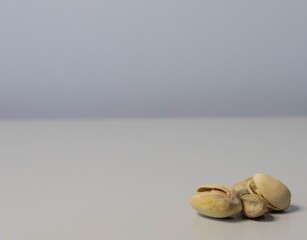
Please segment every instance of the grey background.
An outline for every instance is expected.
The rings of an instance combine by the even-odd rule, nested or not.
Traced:
[[[87,0],[41,0],[0,0],[0,118],[126,117],[253,116],[299,116],[307,114],[307,13],[307,2],[275,0],[244,1],[158,0],[115,0],[109,1]]]

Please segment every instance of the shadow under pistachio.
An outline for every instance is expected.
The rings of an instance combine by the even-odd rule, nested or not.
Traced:
[[[201,217],[215,221],[224,222],[234,223],[239,222],[251,220],[251,221],[260,222],[271,222],[275,220],[278,220],[272,215],[280,215],[292,213],[301,211],[304,209],[300,206],[296,205],[290,205],[290,206],[288,209],[280,211],[277,211],[271,210],[266,214],[262,216],[255,218],[249,218],[241,214],[238,214],[230,217],[224,218],[215,218],[200,214],[201,213],[196,213]]]
[[[249,220],[257,222],[270,222],[275,220],[275,218],[270,214],[265,214],[265,215],[255,218],[248,218],[244,216],[242,217],[246,220]]]
[[[198,215],[204,218],[209,219],[215,221],[223,222],[234,223],[251,220],[251,221],[262,222],[269,222],[274,221],[274,217],[272,215],[268,214],[266,214],[262,216],[255,218],[249,218],[241,214],[236,215],[231,217],[223,218],[215,218],[203,215],[199,213],[198,214]]]
[[[272,214],[285,214],[297,212],[303,210],[303,208],[299,206],[295,205],[290,205],[290,207],[288,209],[280,211],[276,211],[272,210],[268,213]]]
[[[222,222],[227,222],[232,223],[244,221],[240,215],[237,215],[225,218],[217,218],[211,217],[204,215],[200,214],[202,213],[197,213],[199,216],[210,220]]]

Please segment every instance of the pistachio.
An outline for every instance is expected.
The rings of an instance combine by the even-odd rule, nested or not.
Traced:
[[[241,196],[241,199],[243,207],[242,212],[246,217],[251,218],[255,218],[259,217],[263,215],[268,211],[267,202],[265,199],[258,195],[250,194],[246,194]]]
[[[197,193],[191,198],[190,202],[193,208],[195,208],[200,214],[216,218],[225,218],[241,212],[242,208],[242,204],[235,191],[231,188],[223,185],[217,184],[208,184],[210,185],[205,185],[197,189]]]
[[[233,185],[234,192],[235,191],[236,191],[238,196],[240,197],[241,196],[249,193],[248,187],[248,183],[252,178],[253,177],[248,177],[250,178],[247,178]]]
[[[277,179],[264,173],[257,173],[248,183],[248,188],[250,193],[259,195],[263,197],[268,203],[268,207],[273,210],[277,210],[278,211],[287,209],[290,205],[291,199],[291,193],[287,186]]]

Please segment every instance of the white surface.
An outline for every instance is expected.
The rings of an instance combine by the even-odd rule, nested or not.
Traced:
[[[149,120],[72,121],[56,121],[0,122],[0,233],[1,239],[9,240],[94,239],[183,239],[303,239],[306,234],[306,214],[307,196],[306,191],[307,119],[189,119]],[[283,214],[271,214],[260,220],[231,219],[215,220],[199,216],[189,205],[188,200],[198,186],[204,183],[220,183],[231,184],[257,172],[266,172],[280,179],[289,186],[293,196],[291,208]]]

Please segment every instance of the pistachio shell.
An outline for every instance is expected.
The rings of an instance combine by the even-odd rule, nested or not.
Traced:
[[[225,218],[233,215],[239,213],[242,209],[242,204],[238,197],[237,198],[236,192],[232,190],[232,188],[223,185],[215,184],[208,184],[210,185],[205,185],[199,188],[198,189],[196,194],[191,198],[190,202],[193,208],[194,208],[200,213],[207,216],[217,218]]]
[[[258,189],[253,179],[253,178],[249,180],[247,186],[248,191],[250,194],[254,194],[262,196],[261,195],[261,193]]]
[[[290,205],[291,199],[291,193],[287,186],[277,179],[264,173],[257,173],[249,183],[249,186],[255,194],[259,193],[266,199],[268,203],[268,207],[274,210],[283,210],[287,209]]]
[[[235,184],[233,186],[234,191],[236,191],[238,196],[243,196],[241,195],[247,194],[249,193],[248,188],[248,182],[254,177],[250,177],[248,178],[247,178],[238,182]]]
[[[241,196],[242,205],[243,205],[242,213],[246,216],[250,218],[255,218],[259,217],[263,215],[268,211],[267,202],[265,199],[258,195],[250,194],[246,194]]]

